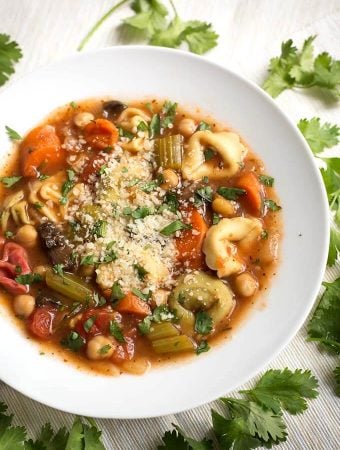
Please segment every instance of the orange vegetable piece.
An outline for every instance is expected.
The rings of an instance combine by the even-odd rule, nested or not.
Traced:
[[[241,175],[237,181],[236,186],[245,190],[246,190],[245,203],[246,205],[253,214],[260,216],[262,212],[263,206],[263,189],[256,175],[252,172],[248,172]]]
[[[38,177],[40,172],[49,175],[53,173],[64,165],[66,157],[66,152],[61,147],[60,141],[53,126],[49,125],[44,125],[35,128],[28,134],[21,144],[20,147],[21,169],[23,176],[28,177]]]
[[[195,269],[203,268],[204,262],[204,256],[202,252],[202,247],[205,236],[208,229],[206,222],[196,208],[191,207],[186,209],[188,219],[186,222],[191,224],[193,228],[182,231],[181,236],[176,239],[176,246],[178,253],[178,261],[182,263],[186,263],[188,268]]]
[[[146,316],[151,314],[151,309],[147,303],[130,292],[118,303],[115,309],[121,313],[129,313],[138,315],[142,316]]]
[[[118,140],[119,135],[118,130],[113,123],[108,120],[104,119],[97,119],[89,123],[88,123],[84,129],[84,137],[88,144],[95,149],[102,150],[106,148],[114,145]]]

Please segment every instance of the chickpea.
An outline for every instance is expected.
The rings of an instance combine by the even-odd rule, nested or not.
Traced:
[[[188,118],[184,118],[180,121],[179,126],[179,130],[182,135],[186,137],[188,137],[190,136],[196,131],[197,125],[193,119]]]
[[[169,169],[165,169],[162,174],[164,179],[164,183],[162,183],[160,187],[165,190],[168,190],[176,187],[179,183],[179,178],[178,176],[173,170]]]
[[[213,201],[212,203],[212,207],[213,211],[217,213],[222,215],[224,217],[231,217],[235,214],[236,210],[236,205],[235,203],[220,196],[216,196]]]
[[[47,270],[49,269],[49,266],[45,265],[39,265],[34,268],[33,272],[38,274],[42,276],[43,279],[45,279]]]
[[[38,238],[38,234],[37,231],[34,226],[27,224],[20,227],[15,236],[15,240],[20,244],[28,248],[32,248],[36,243]]]
[[[106,359],[111,357],[115,349],[115,345],[113,341],[107,337],[101,335],[97,335],[91,339],[88,343],[86,352],[87,356],[90,360],[99,360]]]
[[[80,128],[84,128],[87,124],[94,120],[94,116],[92,113],[86,112],[81,112],[77,114],[76,114],[73,119],[76,126]]]
[[[247,272],[243,272],[243,273],[237,276],[234,282],[234,287],[238,294],[244,297],[250,297],[255,294],[258,288],[258,283],[256,279],[249,273]]]
[[[28,318],[32,313],[34,309],[35,305],[35,299],[33,296],[29,295],[18,295],[14,298],[13,302],[13,306],[15,314],[24,318]]]

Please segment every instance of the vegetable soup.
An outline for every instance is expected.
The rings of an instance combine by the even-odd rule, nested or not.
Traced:
[[[8,293],[14,314],[22,320],[29,336],[74,355],[72,359],[92,367],[103,363],[119,372],[142,373],[155,363],[182,355],[206,353],[212,345],[265,288],[277,262],[281,235],[279,203],[273,185],[275,180],[266,173],[263,164],[238,134],[206,117],[187,111],[171,101],[129,102],[99,99],[73,103],[59,109],[23,138],[10,130],[17,143],[15,160],[2,178],[2,191],[0,285]]]

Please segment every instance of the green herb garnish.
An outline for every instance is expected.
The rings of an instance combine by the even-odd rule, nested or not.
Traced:
[[[272,187],[274,184],[274,178],[270,176],[266,175],[261,175],[258,177],[260,182],[264,185],[268,187]]]
[[[10,188],[11,187],[15,184],[22,179],[22,176],[13,176],[9,177],[2,177],[0,180],[4,185],[6,188]]]
[[[123,332],[121,327],[115,320],[111,320],[109,324],[109,331],[110,335],[114,337],[117,341],[121,343],[125,343],[126,341],[124,337]]]
[[[30,273],[28,274],[20,275],[15,278],[15,281],[20,284],[26,285],[30,285],[34,283],[41,282],[43,279],[41,275],[37,273]]]
[[[219,194],[225,198],[229,200],[235,201],[238,200],[239,197],[244,195],[246,194],[246,190],[239,188],[219,187],[218,186],[217,193]]]
[[[161,230],[160,231],[161,234],[165,236],[169,236],[173,234],[178,231],[190,229],[193,227],[189,224],[186,224],[179,220],[176,220],[165,227]]]

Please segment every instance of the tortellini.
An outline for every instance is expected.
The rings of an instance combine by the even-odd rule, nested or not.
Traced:
[[[66,213],[66,205],[62,205],[60,201],[62,197],[61,190],[62,192],[62,187],[66,179],[65,171],[60,171],[55,175],[50,177],[43,181],[37,180],[29,183],[29,201],[39,214],[46,217],[53,222],[58,222],[63,219]]]
[[[3,211],[1,217],[1,226],[3,231],[7,230],[8,221],[11,215],[16,225],[25,224],[32,224],[28,212],[28,205],[26,200],[24,200],[24,191],[20,190],[6,198],[3,204]]]
[[[217,180],[233,176],[240,170],[243,159],[246,153],[246,149],[240,141],[239,136],[234,133],[225,131],[213,133],[210,131],[198,131],[192,135],[184,152],[182,167],[182,173],[185,179],[192,180],[198,180],[205,176]],[[223,162],[223,167],[213,167],[210,162],[205,161],[204,148],[211,148],[219,154]]]
[[[195,313],[199,311],[206,311],[213,320],[214,327],[218,326],[220,322],[227,318],[233,310],[235,303],[232,292],[229,287],[220,280],[204,272],[197,271],[193,273],[183,275],[178,279],[178,284],[170,295],[169,302],[170,307],[176,311],[182,330],[189,335],[194,335]]]
[[[140,122],[144,122],[148,123],[150,120],[150,116],[148,115],[141,109],[132,107],[128,107],[120,114],[119,118],[118,123],[122,128],[127,130],[131,132],[136,132],[138,126]]]
[[[229,219],[223,219],[217,224],[212,226],[208,231],[205,238],[202,249],[206,257],[206,263],[210,269],[217,271],[218,277],[226,277],[244,270],[244,264],[238,259],[236,255],[238,248],[244,250],[256,240],[262,231],[262,224],[260,220],[241,217],[237,217]],[[237,242],[238,246],[232,243]]]
[[[143,138],[134,138],[134,139],[128,142],[125,142],[120,144],[123,149],[132,152],[130,153],[135,153],[140,152],[144,150],[144,145],[145,139]]]

